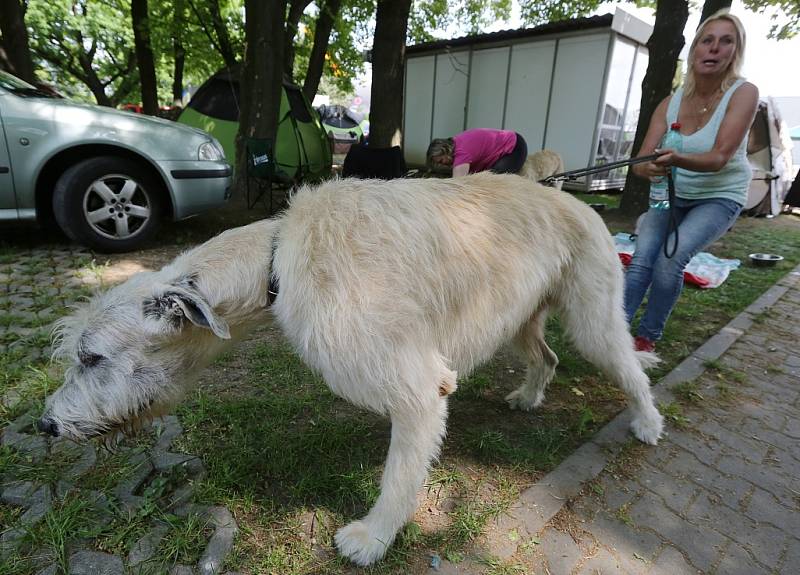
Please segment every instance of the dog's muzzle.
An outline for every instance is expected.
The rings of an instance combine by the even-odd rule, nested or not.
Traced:
[[[37,428],[40,432],[45,433],[51,436],[55,437],[59,437],[59,432],[57,423],[53,420],[47,417],[42,417],[37,423]]]

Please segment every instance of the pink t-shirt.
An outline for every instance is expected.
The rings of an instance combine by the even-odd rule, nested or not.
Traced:
[[[513,151],[516,144],[516,133],[512,131],[479,128],[464,131],[454,137],[454,155],[453,166],[469,163],[469,174],[489,169],[501,157]]]

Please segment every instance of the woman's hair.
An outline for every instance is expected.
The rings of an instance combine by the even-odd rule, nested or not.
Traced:
[[[437,157],[446,156],[452,157],[454,153],[454,142],[453,138],[438,138],[432,140],[427,150],[426,156],[429,167],[432,165],[432,160]]]
[[[711,22],[723,20],[730,22],[736,31],[736,44],[731,62],[722,80],[721,91],[727,90],[735,81],[741,77],[740,73],[743,64],[746,39],[745,29],[739,18],[729,13],[727,8],[723,8],[710,16],[700,24],[691,45],[688,56],[688,67],[684,85],[684,93],[688,96],[692,95],[696,89],[694,66],[694,53],[696,46],[704,34],[706,28]]]

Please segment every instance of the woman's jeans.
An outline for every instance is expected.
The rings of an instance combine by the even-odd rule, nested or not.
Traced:
[[[644,298],[646,291],[650,289],[647,305],[636,334],[655,342],[662,337],[664,326],[682,290],[684,269],[692,257],[719,238],[733,225],[742,208],[738,203],[727,199],[713,199],[691,200],[676,198],[674,207],[678,228],[678,247],[671,259],[664,256],[664,242],[669,223],[669,209],[650,209],[645,215],[641,223],[634,254],[626,273],[625,284],[625,310],[629,324]],[[667,243],[668,252],[672,251],[676,235],[672,232]]]

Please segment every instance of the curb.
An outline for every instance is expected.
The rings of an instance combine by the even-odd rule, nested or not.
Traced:
[[[595,436],[569,456],[553,470],[520,494],[518,501],[504,514],[488,527],[484,542],[477,547],[475,555],[458,563],[453,563],[443,559],[440,565],[427,571],[428,575],[480,575],[487,565],[479,557],[494,557],[505,561],[517,553],[518,547],[537,535],[563,507],[567,502],[581,492],[585,484],[597,477],[621,450],[629,437],[628,429],[630,417],[629,409],[625,409],[598,432]],[[787,291],[800,281],[800,264],[777,282],[660,380],[652,388],[655,401],[671,400],[671,390],[675,385],[696,379],[706,371],[706,364],[721,357],[752,325],[758,315],[769,309],[785,295]]]

